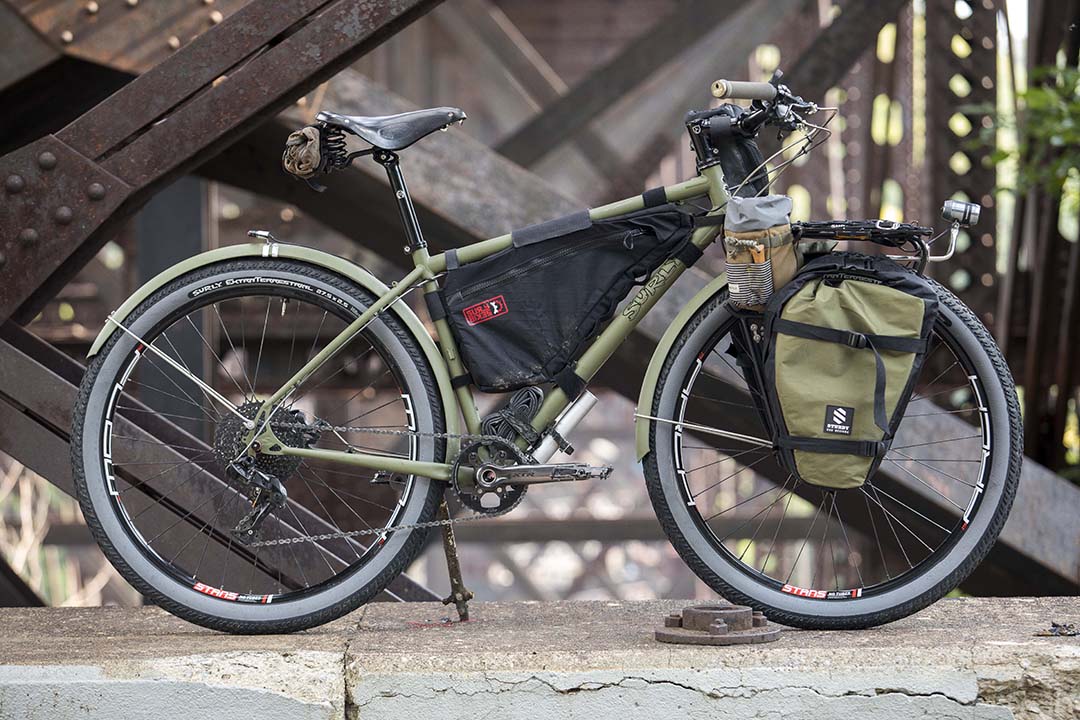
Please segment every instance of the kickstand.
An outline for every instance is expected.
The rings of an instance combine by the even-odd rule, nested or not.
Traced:
[[[444,605],[455,604],[461,623],[469,620],[468,602],[475,595],[465,587],[461,572],[453,526],[447,523],[441,526],[443,543],[450,582],[450,595],[441,601]],[[442,500],[437,516],[439,520],[449,520],[449,511],[445,500]]]

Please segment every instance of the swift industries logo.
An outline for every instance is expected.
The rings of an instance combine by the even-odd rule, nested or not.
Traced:
[[[854,408],[845,406],[827,405],[825,420],[823,431],[827,433],[847,435],[851,435],[854,412]]]
[[[474,326],[508,313],[509,311],[507,304],[502,295],[493,297],[466,308],[462,312],[464,317],[470,326]]]

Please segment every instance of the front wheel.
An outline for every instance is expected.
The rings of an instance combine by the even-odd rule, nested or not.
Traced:
[[[345,614],[380,593],[415,557],[425,540],[426,530],[383,531],[394,526],[432,521],[443,487],[423,477],[375,478],[373,471],[289,456],[260,455],[242,474],[235,469],[246,448],[245,418],[252,419],[264,400],[314,356],[375,300],[364,288],[320,268],[294,261],[243,259],[201,268],[168,283],[133,310],[90,363],[75,405],[71,447],[77,493],[86,521],[109,560],[133,586],[157,604],[182,618],[214,629],[243,633],[289,632],[318,625]],[[276,435],[291,445],[340,450],[356,449],[419,460],[442,461],[445,451],[443,414],[435,380],[414,337],[391,313],[385,313],[360,332],[299,386],[269,422]],[[318,423],[364,430],[328,432]]]
[[[766,439],[765,446],[684,429],[692,424],[768,439],[741,369],[727,352],[736,323],[723,291],[706,304],[679,335],[663,367],[650,413],[668,422],[650,421],[650,450],[643,462],[650,498],[669,539],[688,565],[703,581],[729,601],[751,605],[779,623],[811,629],[854,629],[890,622],[920,610],[955,588],[984,559],[1004,524],[1017,488],[1021,461],[1021,420],[1012,378],[999,351],[983,325],[952,293],[935,283],[942,306],[926,360],[891,449],[874,475],[860,488],[836,490],[810,485],[786,472]]]

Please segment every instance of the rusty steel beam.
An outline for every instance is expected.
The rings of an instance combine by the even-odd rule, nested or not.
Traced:
[[[248,0],[224,0],[187,4],[175,2],[107,2],[89,3],[84,0],[57,0],[45,3],[34,0],[0,0],[0,5],[6,5],[9,12],[15,12],[59,53],[112,67],[132,74],[143,72],[168,57],[184,44],[218,24],[245,4]]]
[[[0,255],[9,268],[18,268],[11,281],[0,287],[0,321],[23,307],[16,317],[25,323],[94,254],[120,220],[130,214],[157,188],[208,158],[437,4],[439,0],[397,0],[359,5],[353,0],[298,0],[285,4],[264,0],[255,0],[58,132],[0,158],[0,171],[9,212],[0,217]]]
[[[44,601],[10,566],[4,559],[0,557],[0,607],[42,607],[46,605]]]
[[[878,33],[883,25],[894,20],[909,0],[876,0],[872,2],[850,0],[843,5],[839,16],[817,34],[814,40],[797,61],[785,68],[786,76],[785,80],[794,91],[809,100],[821,102],[827,90],[839,82],[865,51],[876,42]]]
[[[0,38],[4,50],[0,55],[0,89],[5,88],[42,69],[60,57],[61,52],[55,47],[33,26],[24,18],[17,8],[12,5],[9,0],[0,0]]]
[[[453,37],[462,53],[473,60],[480,70],[486,72],[494,83],[507,86],[506,93],[521,110],[535,112],[556,101],[570,89],[499,7],[487,0],[458,0],[442,5],[432,17]],[[610,138],[590,127],[586,127],[570,142],[607,182],[597,190],[593,189],[592,196],[626,196],[640,189],[632,180],[627,183],[625,163],[611,145]],[[504,108],[499,107],[499,116],[505,116]]]
[[[927,0],[926,5],[926,62],[931,74],[927,77],[926,119],[928,208],[939,208],[941,202],[959,192],[983,206],[978,225],[971,228],[969,242],[960,246],[952,259],[931,267],[931,274],[955,292],[989,328],[994,326],[997,290],[996,212],[992,195],[997,182],[996,169],[987,161],[992,150],[973,142],[983,126],[984,114],[971,108],[993,107],[997,98],[997,1],[971,2],[971,15],[962,21],[956,14],[956,3],[951,0]],[[953,130],[950,119],[959,112],[973,129],[962,137]],[[958,75],[970,85],[970,92],[961,97],[954,93],[950,79]],[[971,51],[964,57],[957,56],[955,48],[959,42],[967,43]],[[969,170],[956,170],[953,158],[969,163]],[[1030,344],[1028,348],[1042,353],[1041,346]]]
[[[624,49],[555,102],[545,107],[532,119],[499,143],[497,148],[500,153],[523,166],[531,166],[560,144],[573,138],[597,116],[651,77],[656,71],[706,35],[716,26],[737,14],[758,11],[759,3],[748,4],[731,0],[688,0],[628,44]]]
[[[0,331],[0,447],[67,493],[74,495],[69,446],[71,411],[84,368],[78,363],[9,321]],[[166,527],[180,518],[197,529],[212,520],[212,508],[199,509],[210,495],[236,492],[208,468],[196,469],[180,486],[152,470],[165,462],[183,462],[193,455],[213,452],[207,444],[152,412],[139,412],[140,422],[121,417],[120,435],[136,438],[124,445],[132,452],[139,451],[141,460],[149,463],[144,478],[137,465],[126,471],[147,487],[147,493],[168,495],[170,502],[153,511],[160,514],[160,525]],[[322,564],[321,552],[312,542],[291,545],[290,561],[276,565],[271,557],[254,557],[215,534],[214,541],[246,561],[257,561],[263,577],[277,578],[279,573],[287,584],[299,585],[293,551],[306,562]],[[281,521],[282,532],[287,536],[337,531],[337,527],[297,502],[290,500],[290,514],[297,522]],[[387,588],[395,597],[431,601],[438,597],[402,574]],[[344,540],[323,548],[331,555],[343,556],[349,549]],[[186,455],[175,448],[159,444],[162,440],[174,442],[176,446],[185,448]],[[134,398],[125,401],[149,411]]]

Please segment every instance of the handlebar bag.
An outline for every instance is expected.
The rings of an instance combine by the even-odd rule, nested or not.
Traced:
[[[455,250],[447,252],[447,273],[439,295],[442,307],[430,307],[433,318],[445,313],[474,386],[486,392],[503,392],[538,384],[555,383],[572,398],[579,394],[585,382],[574,373],[574,361],[613,315],[618,305],[634,286],[642,283],[669,258],[678,255],[686,265],[701,255],[689,242],[693,220],[682,208],[667,204],[610,219],[590,220],[588,210],[512,232],[513,246],[481,260],[459,264]]]
[[[765,391],[781,460],[789,471],[810,484],[836,489],[860,487],[878,468],[890,446],[926,356],[929,336],[938,313],[938,296],[928,280],[886,258],[852,253],[833,253],[808,262],[790,283],[773,295],[764,312],[765,337],[768,343],[764,358]]]
[[[735,307],[760,312],[774,291],[789,282],[795,274],[800,263],[789,217],[792,207],[792,200],[783,194],[750,198],[732,197],[727,204],[723,239],[730,300]]]

